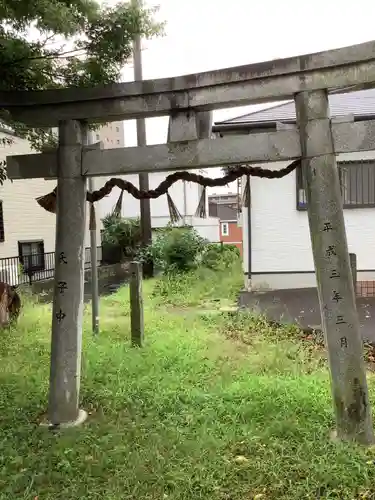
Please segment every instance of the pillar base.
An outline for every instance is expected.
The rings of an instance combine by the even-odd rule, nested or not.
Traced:
[[[331,441],[336,442],[334,443],[340,442],[340,439],[338,437],[337,430],[335,429],[330,431],[330,437]]]
[[[52,430],[63,429],[68,429],[74,427],[80,426],[81,425],[86,421],[88,417],[88,413],[84,410],[80,408],[78,416],[76,420],[70,422],[66,422],[59,424],[53,424],[48,421],[41,422],[39,426],[44,427]]]
[[[356,442],[356,443],[366,447],[367,446],[371,446],[375,443],[373,441],[363,440],[359,439],[359,440],[354,438],[354,437],[351,438],[346,436],[339,438],[336,428],[330,432],[330,439],[335,443],[345,442],[350,443]]]

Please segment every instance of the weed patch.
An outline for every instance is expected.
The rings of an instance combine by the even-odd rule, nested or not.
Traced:
[[[262,319],[248,315],[219,313],[220,303],[234,301],[241,281],[241,271],[234,265],[230,269],[218,271],[198,269],[178,284],[157,280],[144,283],[146,342],[144,349],[131,349],[128,287],[123,287],[115,295],[101,299],[101,331],[97,339],[91,336],[90,308],[86,306],[81,388],[82,406],[91,413],[85,426],[53,434],[38,426],[39,417],[46,409],[48,387],[51,309],[49,305],[27,304],[16,330],[3,333],[0,342],[1,367],[0,376],[0,499],[61,500],[71,499],[110,500],[152,500],[169,499],[236,500],[375,499],[375,451],[344,443],[333,443],[328,437],[334,423],[327,368],[320,355],[314,355],[306,343],[296,339],[294,331],[269,325]],[[375,384],[370,376],[370,397],[374,402]],[[204,313],[208,303],[217,314]]]

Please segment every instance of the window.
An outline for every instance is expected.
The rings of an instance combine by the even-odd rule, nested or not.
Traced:
[[[99,142],[100,138],[100,135],[98,134],[96,134],[96,138]]]
[[[118,144],[120,144],[120,140],[118,138],[117,143]]]
[[[350,162],[339,164],[339,171],[344,207],[364,207],[375,206],[375,161],[362,161],[360,162]]]
[[[358,208],[375,207],[375,160],[360,160],[362,161],[340,162],[337,163],[339,174],[344,208]],[[297,210],[303,210],[307,208],[307,199],[305,187],[305,176],[302,168],[298,168],[296,176],[297,182]]]
[[[120,130],[118,126],[116,128],[116,132],[119,132]]]
[[[307,207],[307,196],[305,188],[305,179],[303,167],[299,167],[296,171],[296,175],[297,201],[297,209],[302,210],[306,209]]]
[[[221,235],[224,236],[228,236],[229,234],[229,227],[228,223],[221,223]]]
[[[45,269],[45,264],[44,243],[42,239],[38,241],[18,241],[19,255],[19,260],[23,267],[25,273],[34,272],[40,271]]]
[[[3,203],[4,202],[0,201],[0,242],[4,242],[5,240],[4,224],[3,209]]]

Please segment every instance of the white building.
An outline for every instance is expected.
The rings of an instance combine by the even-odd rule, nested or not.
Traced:
[[[219,218],[208,217],[203,219],[194,215],[200,200],[202,188],[196,184],[179,181],[172,186],[169,190],[169,194],[180,213],[182,217],[180,221],[177,225],[185,224],[194,227],[201,236],[213,242],[217,242],[220,240],[219,229]],[[166,195],[150,200],[151,218],[151,223],[153,228],[158,228],[165,227],[170,221],[167,199]],[[122,207],[122,213],[123,217],[138,217],[140,214],[140,202],[124,191]],[[120,194],[120,190],[116,187],[110,195],[104,198],[99,204],[100,216],[103,217],[112,211]],[[165,178],[169,173],[154,173],[149,175],[149,185],[150,189],[155,189]],[[129,175],[124,178],[139,188],[138,175]],[[208,200],[206,200],[206,212],[208,215]]]
[[[247,210],[243,210],[244,273],[246,282],[250,273],[252,288],[268,288],[275,289],[315,287],[316,282],[306,206],[306,197],[302,182],[301,168],[281,179],[270,180],[251,177],[251,191],[250,226],[248,225]],[[375,151],[361,153],[339,154],[337,158],[344,200],[344,213],[349,252],[357,254],[358,282],[371,281],[375,279]],[[279,105],[215,124],[214,132],[221,136],[231,134],[244,134],[276,131],[281,126],[295,124],[295,106],[293,101]],[[336,94],[329,97],[331,113],[332,117],[354,115],[355,121],[375,116],[375,89],[345,94]],[[268,164],[262,164],[262,167],[279,169],[285,167],[288,163],[279,162]],[[249,240],[251,258],[249,267]]]
[[[198,184],[179,181],[169,189],[169,194],[181,215],[183,219],[175,225],[185,224],[194,227],[201,236],[212,242],[216,242],[220,241],[220,226],[218,218],[208,217],[208,197],[206,197],[206,208],[207,218],[195,217],[195,213],[201,197],[202,191],[202,187]],[[152,228],[161,228],[166,226],[170,222],[170,218],[166,194],[150,201],[151,217],[151,222]],[[111,143],[111,139],[103,141],[103,137],[109,138],[112,134],[108,133],[108,127],[99,132],[97,136],[97,140],[102,140],[105,148],[120,147],[125,147],[125,142],[128,142],[125,138],[123,122],[116,122],[116,130],[120,127],[121,140],[117,136]],[[122,217],[131,218],[140,216],[140,201],[136,199],[124,191],[122,207]],[[98,207],[97,212],[101,219],[105,216],[113,211],[121,191],[117,188],[114,188],[111,193],[97,204]],[[159,172],[149,174],[149,185],[150,189],[155,189],[171,172]],[[116,176],[127,180],[137,187],[139,187],[139,176],[134,174],[125,176]],[[94,180],[95,190],[101,187],[109,178],[99,177]],[[194,170],[195,173],[206,174],[206,172]]]

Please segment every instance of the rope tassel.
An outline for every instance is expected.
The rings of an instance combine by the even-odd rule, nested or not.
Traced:
[[[244,189],[242,199],[242,207],[248,207],[249,203],[249,184],[250,180],[248,176],[244,187]]]
[[[182,217],[177,207],[170,196],[168,190],[167,193],[167,198],[168,206],[170,217],[171,222],[174,223],[178,222]]]
[[[195,214],[196,217],[202,218],[206,218],[207,214],[206,213],[206,186],[204,186],[203,189],[200,200],[197,207]]]
[[[90,203],[90,211],[89,226],[89,230],[96,230],[96,216],[94,203]]]
[[[122,211],[123,196],[124,190],[121,190],[120,196],[119,197],[116,203],[115,207],[113,211],[113,214],[118,217],[121,217]]]
[[[56,213],[56,206],[57,190],[57,186],[54,190],[46,195],[36,198],[37,203],[43,208],[47,211],[51,213]]]

